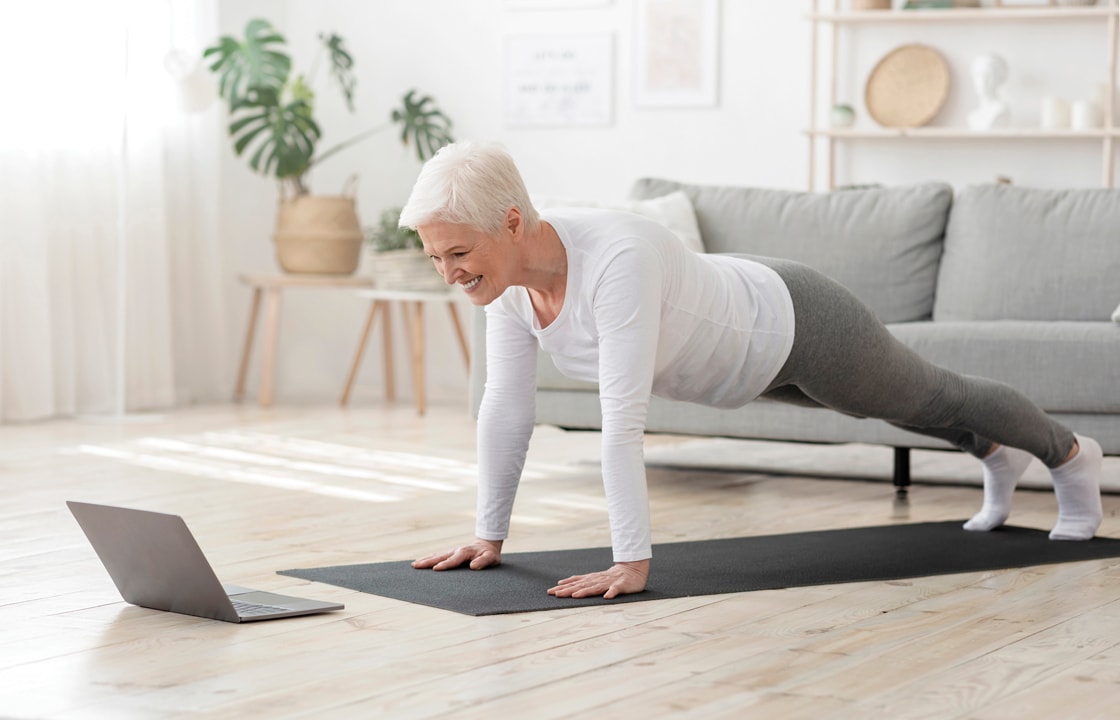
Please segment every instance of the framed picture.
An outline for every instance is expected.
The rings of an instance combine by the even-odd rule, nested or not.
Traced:
[[[613,123],[613,35],[603,34],[512,35],[507,37],[505,48],[505,120],[508,127],[604,126]]]
[[[613,0],[505,0],[505,6],[509,10],[567,9],[594,7],[610,5]]]
[[[634,104],[639,107],[691,107],[714,106],[718,103],[719,0],[635,0],[636,16],[634,27]]]

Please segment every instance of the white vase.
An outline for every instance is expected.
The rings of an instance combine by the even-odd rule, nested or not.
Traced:
[[[1061,98],[1047,96],[1042,99],[1041,127],[1045,129],[1065,129],[1070,127],[1070,108],[1068,102]]]
[[[1070,124],[1073,129],[1078,130],[1088,130],[1100,128],[1103,123],[1102,113],[1099,107],[1096,103],[1085,100],[1081,100],[1073,102],[1070,109]]]

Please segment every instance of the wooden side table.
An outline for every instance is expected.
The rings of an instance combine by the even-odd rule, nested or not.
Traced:
[[[424,415],[426,408],[425,379],[425,339],[423,306],[427,303],[444,303],[448,308],[466,366],[469,370],[470,361],[468,343],[452,295],[447,291],[394,290],[382,289],[363,289],[355,293],[360,297],[371,300],[370,308],[355,355],[340,401],[341,405],[346,406],[359,369],[364,350],[378,314],[382,317],[383,346],[385,375],[385,392],[387,401],[395,401],[395,386],[393,374],[390,304],[394,302],[400,302],[409,341],[417,414]]]
[[[259,400],[260,407],[272,406],[277,343],[279,333],[281,298],[283,291],[288,288],[358,288],[372,286],[371,278],[363,276],[322,275],[314,274],[241,274],[239,280],[253,289],[248,325],[233,398],[236,403],[243,399],[258,315],[263,294],[265,302],[265,320]]]

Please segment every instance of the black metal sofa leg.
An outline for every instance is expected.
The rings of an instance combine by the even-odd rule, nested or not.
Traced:
[[[909,487],[911,483],[910,466],[910,448],[904,447],[894,447],[894,464],[893,483],[896,489],[896,494],[899,498],[903,498],[907,496]]]
[[[893,503],[895,517],[902,517],[908,514],[909,504],[908,490],[911,483],[910,466],[910,447],[894,447],[894,462],[893,483],[896,491]]]

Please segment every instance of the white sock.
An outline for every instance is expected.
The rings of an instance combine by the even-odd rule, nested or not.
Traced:
[[[1103,453],[1098,443],[1094,439],[1075,435],[1080,449],[1073,458],[1051,471],[1059,507],[1058,519],[1049,536],[1051,540],[1087,540],[1093,537],[1102,520],[1103,514],[1099,487]]]
[[[983,467],[983,482],[984,498],[981,510],[963,525],[964,529],[972,531],[989,531],[1003,525],[1009,516],[1013,492],[1019,479],[1023,474],[1034,457],[1026,451],[1002,445],[981,460]]]

